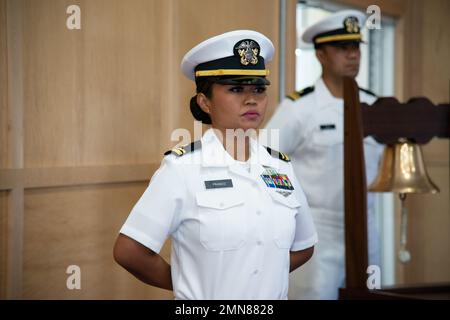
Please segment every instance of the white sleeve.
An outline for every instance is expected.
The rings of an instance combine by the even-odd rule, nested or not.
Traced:
[[[318,242],[318,238],[308,202],[301,186],[297,179],[294,179],[293,183],[294,187],[294,194],[297,198],[301,205],[296,216],[296,226],[295,237],[292,245],[289,251],[297,251],[301,250],[306,249],[313,246]]]
[[[168,236],[177,229],[178,218],[183,206],[183,187],[180,183],[180,176],[176,171],[177,165],[172,162],[174,160],[168,160],[170,156],[163,159],[162,165],[154,174],[147,188],[130,213],[120,232],[121,233],[137,241],[157,253],[159,253]]]
[[[304,130],[304,126],[300,123],[298,115],[297,116],[299,106],[291,100],[286,98],[281,103],[276,110],[272,117],[268,122],[265,127],[268,131],[269,135],[268,144],[271,148],[281,151],[288,154],[292,154],[303,141],[303,137],[302,130]],[[269,132],[273,129],[277,129],[279,133],[279,142],[271,137],[275,137]]]

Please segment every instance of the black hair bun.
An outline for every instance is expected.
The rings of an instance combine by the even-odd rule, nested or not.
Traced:
[[[200,121],[205,124],[211,124],[211,119],[209,115],[201,109],[197,102],[197,95],[196,95],[192,97],[190,101],[190,109],[193,116],[196,120]]]

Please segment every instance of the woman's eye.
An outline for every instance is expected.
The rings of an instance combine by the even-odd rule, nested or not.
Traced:
[[[243,91],[243,87],[239,86],[234,86],[236,87],[232,87],[228,90],[235,93],[237,93],[242,92]]]
[[[256,93],[264,93],[266,91],[266,87],[257,87],[255,90]]]

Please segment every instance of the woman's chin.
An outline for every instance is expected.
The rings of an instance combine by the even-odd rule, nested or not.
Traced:
[[[245,130],[243,131],[250,130],[257,130],[259,128],[260,124],[261,123],[248,124],[247,122],[246,124],[242,124],[239,128]]]
[[[262,122],[262,117],[258,117],[257,119],[250,119],[252,120],[246,119],[241,119],[244,121],[240,121],[240,128],[245,129],[243,130],[253,129],[255,130],[259,128]]]

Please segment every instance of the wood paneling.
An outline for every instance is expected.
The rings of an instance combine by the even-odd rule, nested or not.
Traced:
[[[7,296],[7,257],[6,255],[8,242],[7,244],[8,237],[7,222],[8,207],[7,205],[8,199],[8,192],[4,191],[0,191],[0,299],[5,299]]]
[[[70,186],[96,184],[143,181],[148,181],[160,164],[153,164],[119,165],[104,166],[78,167],[31,168],[19,169],[0,169],[0,190],[6,190],[16,188],[38,188],[47,187]]]
[[[5,168],[8,164],[8,154],[6,151],[8,148],[8,96],[7,79],[8,75],[7,71],[7,35],[5,25],[6,27],[6,19],[7,15],[6,0],[0,0],[0,168]],[[8,205],[7,207],[8,197],[8,191],[0,191],[0,299],[5,299],[7,296],[7,240],[8,238],[7,225]]]
[[[421,51],[423,64],[422,65],[422,73],[423,77],[422,86],[423,90],[421,93],[431,97],[435,103],[450,101],[450,42],[449,38],[450,22],[450,2],[445,0],[433,0],[423,2],[422,17],[422,42]]]
[[[24,87],[25,167],[37,167],[110,164],[141,163],[161,156],[153,146],[159,144],[161,123],[159,119],[161,107],[160,94],[168,91],[161,86],[157,75],[165,73],[164,46],[159,34],[165,26],[165,12],[161,12],[158,7],[160,1],[135,0],[129,3],[119,0],[78,1],[81,11],[81,30],[67,30],[65,9],[74,1],[33,0],[23,3],[23,66],[26,73]]]
[[[399,267],[402,276],[399,281],[405,283],[428,283],[442,281],[450,281],[450,259],[448,253],[450,249],[450,205],[449,201],[450,167],[449,157],[450,143],[449,139],[435,139],[423,147],[423,151],[427,169],[432,179],[440,188],[441,192],[436,195],[410,195],[407,200],[409,211],[409,240],[412,259],[409,264]],[[450,42],[448,38],[450,3],[444,0],[436,0],[426,1],[410,0],[408,4],[408,10],[405,16],[407,29],[404,30],[405,62],[403,70],[404,90],[405,98],[416,96],[425,96],[429,98],[435,103],[450,101],[450,62],[448,58],[450,54]]]
[[[0,0],[0,70],[0,147],[1,145],[0,154],[0,167],[3,168],[8,165],[8,154],[6,151],[8,148],[8,130],[9,126],[8,121],[8,76],[7,67],[8,69],[7,40],[6,25],[6,18],[7,14],[6,9],[6,0]]]
[[[91,299],[99,298],[110,299],[139,298],[171,298],[170,292],[153,288],[130,279],[130,275],[113,261],[112,248],[118,232],[129,212],[144,190],[148,183],[131,183],[113,185],[43,189],[27,191],[25,195],[24,250],[23,298],[36,299],[86,298]],[[78,265],[81,270],[81,290],[68,290],[66,286],[67,275],[66,270],[69,265]]]
[[[409,224],[408,237],[409,245],[412,255],[412,259],[410,263],[404,267],[404,279],[405,283],[421,283],[446,282],[450,281],[450,257],[449,253],[450,243],[450,216],[448,208],[449,196],[449,170],[447,165],[438,166],[434,165],[428,167],[428,172],[431,178],[440,188],[440,193],[436,195],[429,194],[419,195],[421,194],[407,196],[407,203]]]

